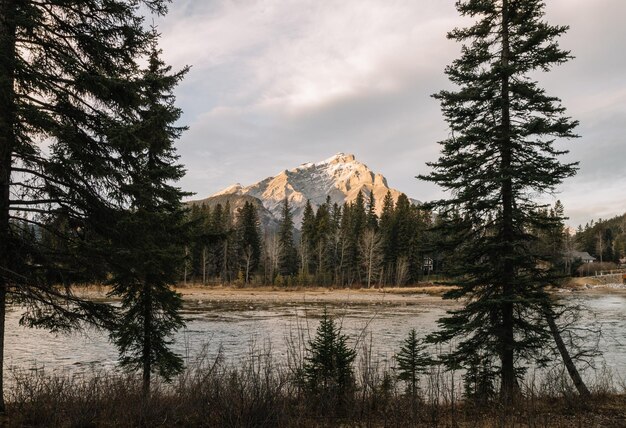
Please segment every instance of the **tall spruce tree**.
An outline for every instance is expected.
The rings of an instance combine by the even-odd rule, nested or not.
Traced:
[[[342,234],[341,230],[342,218],[342,208],[335,202],[332,207],[331,216],[330,239],[330,246],[329,263],[328,267],[332,275],[332,280],[334,284],[340,284],[340,272],[341,250]]]
[[[384,197],[382,210],[379,223],[379,227],[382,241],[383,263],[384,274],[383,281],[385,283],[391,283],[394,275],[394,266],[397,258],[396,247],[396,242],[397,234],[394,220],[395,218],[395,204],[390,191],[388,191]]]
[[[259,229],[260,223],[256,207],[251,203],[247,201],[243,205],[238,211],[236,229],[237,227],[237,245],[239,261],[239,268],[243,276],[245,283],[249,283],[251,275],[255,272],[259,265],[261,258],[261,235]]]
[[[365,204],[365,199],[362,191],[359,191],[350,208],[350,230],[348,236],[348,265],[350,270],[349,275],[349,283],[357,282],[361,283],[364,276],[362,270],[362,254],[360,250],[360,243],[364,232],[367,226],[367,214]]]
[[[143,81],[142,102],[135,121],[127,125],[126,144],[126,168],[130,175],[130,181],[123,190],[130,200],[128,210],[121,215],[116,223],[116,234],[113,240],[112,285],[111,295],[122,299],[122,316],[118,326],[112,333],[112,337],[119,350],[121,365],[132,370],[141,370],[143,375],[143,392],[146,398],[149,394],[152,373],[157,372],[167,380],[182,369],[182,359],[168,348],[170,335],[184,325],[180,313],[182,303],[180,295],[169,287],[177,281],[188,229],[181,199],[186,194],[172,184],[184,175],[184,170],[177,162],[178,157],[173,144],[184,129],[174,125],[182,112],[174,106],[173,89],[188,70],[175,73],[159,59],[160,52],[153,47]]]
[[[224,263],[223,250],[224,241],[227,239],[226,226],[225,224],[226,216],[222,205],[218,203],[214,208],[212,212],[212,217],[211,221],[214,234],[220,238],[214,241],[211,246],[211,251],[213,274],[217,276],[221,275]]]
[[[459,0],[456,4],[460,14],[477,20],[471,27],[452,30],[447,37],[463,43],[462,56],[446,69],[446,73],[459,90],[438,92],[435,96],[441,103],[443,113],[451,129],[451,136],[442,143],[442,154],[438,161],[430,164],[434,171],[422,178],[437,183],[452,194],[449,198],[435,203],[443,217],[455,220],[443,223],[449,249],[454,249],[454,270],[459,288],[446,294],[446,298],[469,298],[465,306],[440,320],[440,331],[430,338],[439,342],[459,340],[456,350],[446,360],[451,366],[466,361],[475,353],[488,353],[499,375],[501,398],[506,402],[513,400],[518,390],[518,378],[527,360],[535,358],[550,337],[543,314],[551,302],[545,288],[555,281],[552,272],[542,268],[542,260],[532,249],[535,238],[528,230],[546,221],[538,212],[535,196],[552,190],[566,178],[575,174],[575,164],[564,164],[557,159],[564,153],[553,146],[555,138],[572,138],[576,122],[565,116],[559,99],[546,94],[531,77],[535,71],[547,71],[569,59],[569,53],[560,49],[556,40],[568,27],[548,25],[543,19],[545,2],[538,0]]]
[[[327,197],[326,201],[318,207],[315,217],[315,262],[316,268],[317,284],[326,284],[327,274],[326,276],[327,268],[330,264],[330,253],[331,251],[330,244],[332,229],[332,221],[330,209],[330,197]]]
[[[105,256],[97,248],[85,247],[86,237],[109,234],[109,211],[120,196],[120,183],[125,182],[128,176],[119,163],[124,147],[110,135],[111,125],[126,122],[128,111],[134,111],[138,103],[137,59],[144,54],[153,35],[143,24],[140,12],[150,10],[164,14],[166,2],[159,0],[60,1],[42,0],[38,1],[0,1],[0,398],[2,394],[2,368],[5,318],[7,295],[28,307],[24,320],[29,324],[59,329],[73,326],[81,319],[99,320],[108,314],[107,307],[77,299],[68,288],[51,287],[48,272],[60,269],[58,254],[51,254],[39,245],[28,245],[29,251],[37,253],[40,262],[37,266],[23,264],[17,249],[26,247],[21,241],[29,236],[19,232],[28,225],[36,225],[39,230],[46,230],[60,241],[66,241],[63,268],[77,270],[100,264],[94,257]],[[62,230],[54,228],[58,223],[50,220],[61,216],[68,227]],[[0,412],[4,412],[4,403],[0,399]]]
[[[376,214],[376,203],[374,194],[372,189],[370,193],[367,205],[367,228],[377,231],[378,229],[378,217]]]
[[[315,252],[316,226],[315,225],[315,213],[309,200],[308,199],[303,212],[303,217],[301,227],[301,240],[300,245],[301,269],[304,276],[308,275],[313,269],[313,259]]]
[[[279,252],[279,270],[281,275],[286,276],[292,276],[297,273],[298,265],[298,257],[297,250],[294,244],[293,234],[294,228],[293,218],[288,199],[284,198],[283,207],[280,221],[278,234]]]

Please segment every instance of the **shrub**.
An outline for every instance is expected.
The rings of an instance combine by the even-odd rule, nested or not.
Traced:
[[[584,263],[577,268],[576,271],[579,276],[587,276],[594,275],[598,272],[603,271],[607,271],[619,269],[619,267],[617,264],[610,262],[596,262],[592,263]]]

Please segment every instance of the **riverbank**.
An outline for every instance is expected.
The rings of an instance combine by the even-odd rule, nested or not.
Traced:
[[[619,293],[621,292],[626,293],[626,284],[623,283],[621,274],[619,275],[610,275],[594,277],[575,277],[569,278],[564,284],[563,289],[566,290],[580,292],[615,292]]]
[[[421,301],[441,302],[441,297],[450,287],[431,285],[425,286],[363,289],[316,287],[297,287],[293,288],[273,287],[208,286],[195,285],[179,285],[175,287],[185,300],[246,301],[256,301],[272,303],[333,302],[360,303],[377,303],[383,301],[391,303],[408,304],[414,302],[416,297]],[[95,285],[74,287],[74,291],[78,296],[96,299],[104,299],[110,290],[109,286]]]
[[[286,303],[333,303],[356,304],[375,304],[380,303],[404,305],[437,303],[446,305],[452,303],[442,299],[443,294],[451,287],[430,284],[426,285],[406,287],[362,288],[295,287],[291,288],[277,287],[245,287],[229,285],[207,286],[195,284],[189,285],[181,285],[174,287],[184,300],[194,301]],[[610,283],[594,277],[570,278],[563,287],[555,290],[557,292],[574,292],[584,294],[626,294],[626,285]],[[73,289],[78,296],[94,299],[106,299],[110,288],[102,285],[77,286]]]

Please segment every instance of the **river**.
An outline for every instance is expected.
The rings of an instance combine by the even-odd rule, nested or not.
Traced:
[[[372,356],[380,363],[388,364],[410,329],[415,328],[421,337],[436,329],[436,320],[455,304],[431,296],[415,295],[399,301],[382,299],[355,301],[330,300],[271,301],[248,299],[213,300],[210,296],[185,297],[183,314],[187,327],[174,335],[173,349],[191,362],[201,353],[212,359],[220,349],[227,360],[235,362],[256,352],[270,350],[277,360],[285,357],[290,342],[299,347],[298,338],[313,336],[320,316],[325,309],[342,325],[343,333],[350,337],[352,346],[362,353],[363,345],[371,345]],[[44,369],[48,371],[77,372],[81,373],[101,369],[115,369],[118,355],[104,332],[92,330],[69,334],[53,334],[43,330],[30,329],[18,324],[22,310],[14,307],[8,311],[6,325],[5,369],[13,370]],[[604,355],[595,362],[606,366],[619,379],[626,379],[626,291],[616,291],[604,293],[567,293],[562,296],[563,302],[569,304],[583,304],[585,308],[578,325],[585,327],[600,327],[602,331],[598,346]]]

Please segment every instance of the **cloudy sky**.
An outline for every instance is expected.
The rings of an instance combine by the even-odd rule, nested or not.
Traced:
[[[415,180],[415,175],[429,171],[425,164],[438,158],[438,142],[448,134],[437,103],[429,94],[450,86],[442,71],[459,54],[459,46],[444,37],[447,31],[464,23],[455,10],[452,0],[174,0],[168,16],[154,20],[163,35],[162,45],[166,59],[177,68],[188,63],[193,68],[177,90],[178,104],[184,111],[183,122],[190,127],[181,140],[178,148],[188,172],[181,185],[203,198],[233,183],[249,184],[302,163],[321,160],[341,151],[351,153],[375,171],[385,174],[390,185],[417,199],[428,200],[441,196],[437,186]],[[554,24],[571,25],[570,32],[561,39],[561,45],[577,56],[574,61],[537,77],[550,94],[561,97],[571,116],[580,121],[579,139],[564,143],[571,151],[567,159],[580,161],[580,174],[564,183],[556,196],[564,202],[572,226],[599,217],[605,218],[626,212],[626,32],[626,0],[547,0],[547,20]]]

